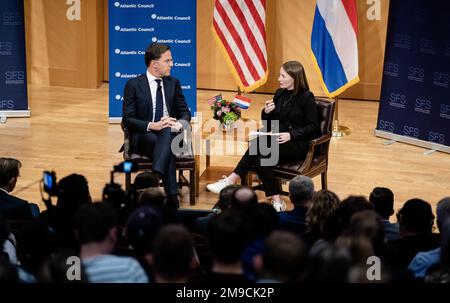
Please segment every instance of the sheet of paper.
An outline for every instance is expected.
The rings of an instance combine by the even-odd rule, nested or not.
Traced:
[[[279,136],[280,134],[280,133],[264,132],[255,131],[251,131],[249,134],[249,136],[256,136],[260,135],[273,136]]]

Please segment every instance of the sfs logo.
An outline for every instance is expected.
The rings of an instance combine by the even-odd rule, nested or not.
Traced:
[[[385,72],[393,73],[397,74],[399,71],[399,64],[391,62],[386,62],[384,68]]]
[[[416,98],[415,105],[416,111],[417,109],[422,110],[427,112],[431,112],[430,111],[432,107],[432,102],[429,100],[424,99],[420,98]]]
[[[386,130],[390,132],[394,132],[395,128],[395,123],[390,121],[382,120],[380,120],[379,123],[379,129],[384,130]]]
[[[12,51],[12,42],[6,41],[0,41],[0,51]]]
[[[450,104],[441,104],[440,109],[440,113],[443,114],[450,114]]]
[[[410,66],[408,70],[408,79],[423,81],[424,75],[425,77],[425,72],[424,68],[417,67],[413,66]]]
[[[14,101],[12,100],[0,100],[0,110],[1,110],[8,109],[6,110],[14,109]]]
[[[450,82],[450,75],[446,73],[438,72],[434,72],[433,77],[433,84],[437,85],[442,86],[448,87]]]
[[[437,132],[430,131],[428,134],[428,140],[434,142],[442,144],[445,143],[445,134],[444,134]]]
[[[5,25],[16,24],[18,24],[17,25],[22,23],[22,14],[14,12],[4,12],[2,16],[3,18],[3,22]]]
[[[12,80],[25,80],[25,75],[24,71],[6,71],[5,74],[5,80],[9,81]]]
[[[403,108],[406,104],[407,99],[406,95],[398,93],[391,93],[390,96],[389,100],[391,104],[397,104],[402,105]]]
[[[411,126],[405,125],[403,128],[403,134],[407,136],[411,136],[417,138],[419,137],[420,133],[420,132],[419,128]]]

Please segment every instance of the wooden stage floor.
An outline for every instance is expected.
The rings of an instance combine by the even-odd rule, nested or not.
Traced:
[[[5,124],[0,124],[0,157],[14,157],[22,161],[21,175],[14,194],[44,207],[40,197],[39,182],[43,170],[55,170],[59,179],[71,173],[85,174],[89,182],[90,190],[94,200],[100,199],[104,185],[108,182],[112,166],[122,161],[122,156],[118,151],[123,141],[123,135],[119,124],[108,124],[108,85],[104,84],[100,89],[95,90],[29,85],[29,104],[32,118],[9,118]],[[335,191],[342,200],[351,194],[368,196],[373,187],[382,186],[391,188],[395,195],[395,208],[398,209],[409,198],[421,198],[431,203],[434,211],[437,200],[450,195],[450,155],[439,152],[424,156],[425,149],[401,143],[389,145],[384,144],[387,140],[373,136],[377,120],[378,102],[339,100],[339,122],[351,129],[351,136],[331,139],[330,158],[328,177],[329,189]],[[205,184],[232,170],[239,159],[239,155],[232,156],[211,156],[211,165],[216,168],[208,174],[203,174],[200,183],[200,194],[194,207],[198,209],[210,209],[218,197],[206,191]],[[258,120],[265,100],[270,99],[272,95],[260,94],[251,94],[252,105],[244,114],[245,118]],[[211,114],[206,100],[216,94],[216,91],[199,90],[197,105],[204,118],[210,118]],[[181,207],[189,207],[187,189],[184,189]],[[200,164],[201,172],[205,171],[205,161],[203,156]],[[223,97],[229,99],[235,94],[224,92]],[[123,184],[123,176],[117,175],[116,181]],[[320,189],[320,178],[315,178],[316,187]],[[264,200],[262,192],[259,197]]]

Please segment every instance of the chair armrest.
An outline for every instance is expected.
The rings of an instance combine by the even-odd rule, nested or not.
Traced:
[[[130,134],[128,129],[124,127],[123,122],[121,125],[124,133],[124,143],[121,149],[122,152],[123,150],[123,154],[124,160],[129,160],[130,156],[130,138],[129,140]]]
[[[301,167],[298,169],[300,172],[309,171],[311,165],[314,158],[314,155],[316,147],[329,142],[331,140],[332,136],[331,134],[325,134],[327,135],[322,135],[321,137],[311,140],[309,146],[308,152],[306,157]]]

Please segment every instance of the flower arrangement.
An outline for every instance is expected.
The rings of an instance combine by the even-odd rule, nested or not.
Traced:
[[[232,123],[240,119],[241,115],[241,110],[236,103],[232,102],[222,99],[221,95],[219,95],[207,100],[213,113],[213,118],[217,120],[222,124],[227,124]]]

